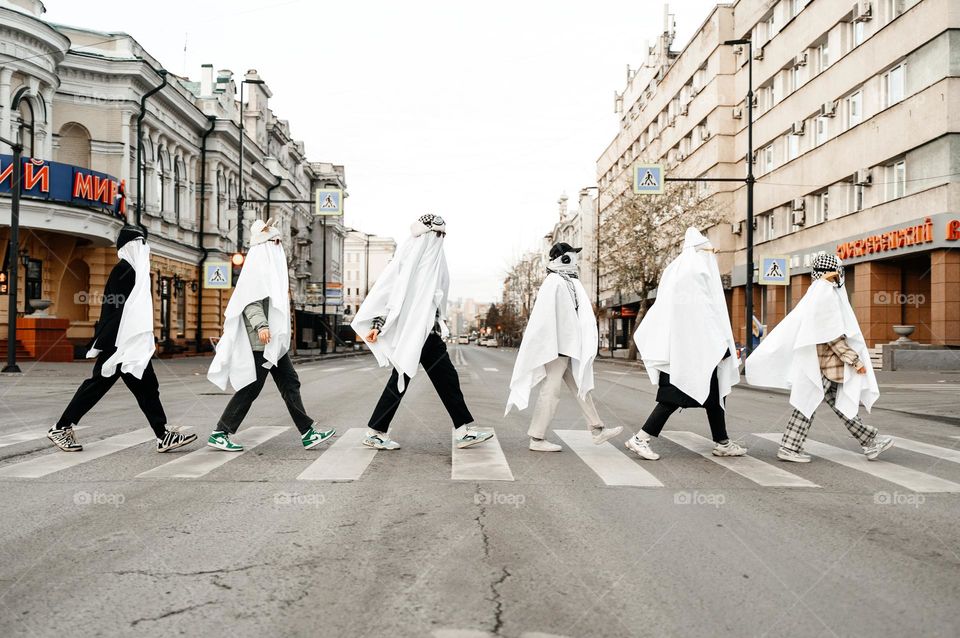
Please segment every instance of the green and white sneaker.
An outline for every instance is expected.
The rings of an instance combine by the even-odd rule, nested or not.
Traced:
[[[301,440],[302,444],[305,449],[312,449],[327,441],[336,434],[336,428],[331,428],[327,430],[319,431],[316,428],[318,424],[314,423],[314,427],[311,427],[307,432],[302,435]]]
[[[208,439],[207,444],[210,447],[230,452],[238,452],[243,451],[244,447],[240,444],[230,440],[228,433],[220,431],[214,431]]]

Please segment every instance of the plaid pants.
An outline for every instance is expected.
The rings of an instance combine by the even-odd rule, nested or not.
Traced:
[[[847,417],[837,409],[835,404],[839,384],[823,376],[822,380],[825,393],[824,400],[841,419],[848,430],[863,446],[869,445],[878,433],[878,429],[872,426],[864,424],[858,415],[851,419]],[[808,419],[800,412],[795,409],[791,415],[781,441],[781,447],[796,452],[802,452],[804,444],[813,421],[814,414]]]

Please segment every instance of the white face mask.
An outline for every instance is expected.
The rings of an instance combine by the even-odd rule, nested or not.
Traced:
[[[577,274],[578,270],[578,254],[574,252],[568,252],[547,263],[548,270],[555,272],[567,274]]]

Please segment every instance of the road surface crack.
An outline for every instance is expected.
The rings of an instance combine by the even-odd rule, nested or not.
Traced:
[[[131,626],[135,626],[142,622],[157,621],[176,615],[184,613],[200,608],[211,605],[218,604],[216,601],[211,601],[195,605],[194,605],[170,611],[155,617],[149,617],[137,619],[131,622]]]

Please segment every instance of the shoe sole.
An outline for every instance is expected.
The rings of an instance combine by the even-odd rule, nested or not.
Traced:
[[[563,451],[563,447],[559,447],[554,449],[540,449],[529,447],[531,448],[527,448],[531,451],[538,452],[559,452]]]
[[[56,447],[62,451],[67,452],[78,452],[83,450],[82,445],[78,445],[77,447],[65,447],[61,445],[48,434],[47,437]]]
[[[380,445],[373,444],[363,440],[363,445],[377,450],[385,450],[390,451],[395,450],[401,448],[399,446],[395,447],[388,447]]]
[[[229,448],[208,442],[207,441],[207,446],[219,450],[229,452],[243,452],[243,447],[237,448]]]
[[[595,438],[593,440],[594,445],[601,445],[606,442],[622,433],[623,426],[618,426],[609,432],[605,432],[599,439]]]
[[[720,457],[730,458],[746,456],[747,452],[746,450],[740,453],[717,453],[716,451],[712,451],[713,456]]]
[[[485,442],[490,440],[494,438],[492,434],[491,436],[484,438],[478,438],[472,441],[464,443],[458,442],[456,447],[459,449],[465,449]]]
[[[640,459],[645,460],[659,460],[660,456],[658,454],[653,458],[651,458],[642,454],[630,446],[629,441],[624,444],[625,448],[637,455]]]
[[[172,445],[166,448],[162,449],[157,449],[158,453],[165,453],[192,443],[197,440],[197,435],[190,435],[183,441],[175,445]]]
[[[798,463],[810,463],[812,459],[808,458],[788,458],[782,457],[778,455],[777,457],[780,461]]]

